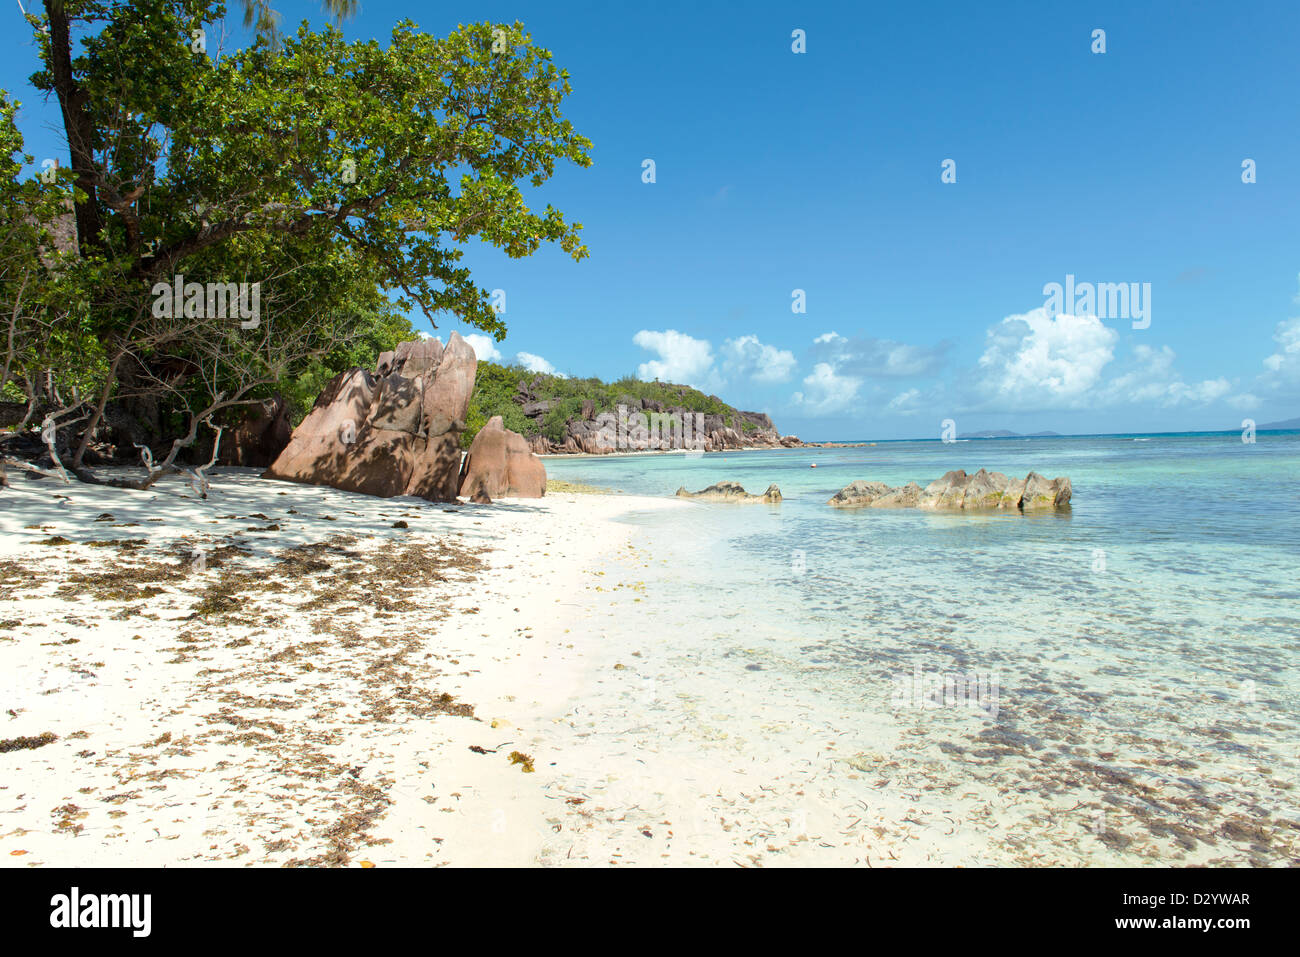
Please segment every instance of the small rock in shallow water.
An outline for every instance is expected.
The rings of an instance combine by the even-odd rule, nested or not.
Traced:
[[[749,494],[738,482],[723,481],[696,492],[689,492],[683,487],[679,488],[675,494],[679,497],[692,498],[710,501],[718,501],[742,503],[755,503],[759,502],[778,503],[783,499],[778,487],[772,483],[762,495]]]

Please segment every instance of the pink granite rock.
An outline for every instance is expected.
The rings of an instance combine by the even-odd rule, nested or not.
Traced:
[[[460,461],[459,436],[464,427],[477,366],[474,351],[458,333],[452,333],[446,346],[436,339],[403,341],[394,352],[380,355],[374,375],[358,368],[337,376],[325,389],[264,477],[320,485],[384,497],[407,494],[438,501],[454,501],[458,487]]]
[[[531,450],[528,442],[519,434],[504,428],[502,416],[493,416],[475,436],[460,472],[460,494],[466,496],[480,490],[493,499],[505,497],[543,497],[546,489],[546,472],[541,461]]]

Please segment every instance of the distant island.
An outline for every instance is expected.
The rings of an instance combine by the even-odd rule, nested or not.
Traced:
[[[1257,430],[1291,430],[1300,429],[1300,417],[1264,424],[1257,426]]]
[[[1006,430],[982,430],[958,434],[956,438],[963,439],[1021,438],[1046,437],[1061,437],[1061,434],[1053,431],[1042,431],[1024,434]]]

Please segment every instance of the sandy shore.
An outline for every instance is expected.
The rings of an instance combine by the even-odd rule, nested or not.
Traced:
[[[480,508],[383,499],[260,480],[251,469],[217,472],[209,500],[200,501],[179,477],[140,493],[15,476],[14,488],[0,493],[0,676],[0,861],[7,865],[353,864],[368,863],[532,864],[548,834],[543,757],[536,756],[532,775],[507,759],[512,750],[527,754],[536,716],[560,708],[575,692],[584,669],[577,638],[569,639],[572,597],[598,571],[604,554],[625,545],[629,530],[611,519],[629,507],[672,507],[675,503],[570,494]]]
[[[957,794],[965,780],[925,795],[881,742],[900,742],[897,727],[864,728],[862,717],[824,704],[813,688],[782,683],[788,648],[749,628],[739,644],[704,628],[673,582],[704,571],[651,552],[628,512],[706,507],[678,499],[563,493],[481,507],[370,497],[258,479],[252,469],[219,470],[206,502],[175,477],[141,493],[16,476],[0,498],[0,861],[5,865],[347,865],[703,865],[979,863],[998,795]]]

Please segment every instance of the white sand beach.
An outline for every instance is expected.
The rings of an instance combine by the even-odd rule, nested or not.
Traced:
[[[632,544],[632,527],[614,520],[629,510],[692,507],[670,499],[571,494],[478,507],[370,497],[259,479],[253,469],[219,469],[205,502],[178,476],[139,492],[17,475],[0,500],[0,640],[2,775],[0,782],[0,861],[6,866],[713,864],[898,859],[908,840],[880,838],[899,834],[901,809],[857,809],[817,783],[839,762],[835,730],[766,691],[729,688],[728,665],[706,666],[677,639],[612,625],[644,608],[653,562]],[[810,754],[789,744],[820,733],[826,748]]]
[[[566,492],[481,506],[377,498],[261,479],[252,469],[221,469],[204,501],[178,476],[139,492],[15,475],[0,501],[0,862],[5,866],[675,866],[1097,864],[1159,863],[1173,852],[1151,839],[1119,844],[1089,829],[1096,812],[1069,789],[1050,795],[1028,778],[1009,788],[1003,775],[978,774],[934,749],[932,737],[987,727],[969,710],[892,711],[879,680],[848,697],[818,679],[818,665],[802,659],[797,635],[781,634],[778,608],[742,594],[709,609],[697,605],[715,571],[706,541],[711,507],[679,499]],[[1239,859],[1231,846],[1204,843],[1180,856],[1184,864]],[[693,510],[682,522],[637,524],[647,511]]]
[[[259,479],[253,469],[223,469],[204,502],[178,477],[139,492],[16,476],[1,505],[0,672],[4,677],[0,738],[9,743],[0,784],[0,860],[6,865],[704,865],[981,863],[984,826],[993,829],[997,794],[935,793],[898,779],[889,755],[864,753],[862,726],[754,663],[788,652],[757,635],[741,654],[690,627],[691,609],[673,607],[669,563],[634,544],[634,526],[615,520],[632,510],[699,508],[677,499],[564,493],[479,507],[371,497]],[[880,727],[871,738],[906,743],[894,727]],[[13,742],[44,735],[56,740],[34,748]]]
[[[561,622],[603,550],[620,545],[608,517],[627,505],[607,497],[563,495],[484,508],[376,498],[260,480],[253,470],[230,469],[216,475],[210,498],[200,501],[180,477],[141,493],[17,476],[0,501],[4,614],[0,614],[0,672],[4,679],[0,739],[57,737],[51,745],[10,750],[0,782],[0,859],[7,865],[176,865],[206,863],[398,863],[525,864],[535,860],[544,835],[543,767],[530,778],[506,756],[536,735],[527,723],[571,694],[582,670],[581,653]]]

